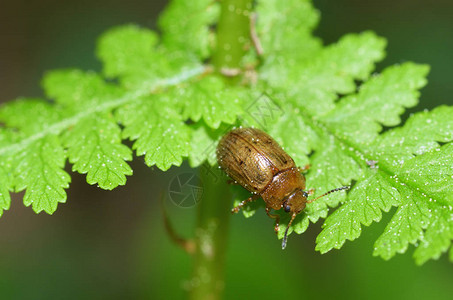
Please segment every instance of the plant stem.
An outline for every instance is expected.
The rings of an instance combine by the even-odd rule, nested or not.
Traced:
[[[231,195],[229,187],[225,182],[224,177],[219,175],[218,171],[207,164],[201,170],[201,176],[203,184],[203,196],[198,208],[196,235],[196,248],[194,256],[194,266],[190,292],[190,299],[221,299],[224,288],[224,270],[229,224]],[[250,18],[252,6],[252,0],[222,0],[220,17],[217,26],[217,46],[212,58],[213,65],[217,72],[225,74],[224,70],[240,70],[242,58],[246,51],[246,47],[250,42]],[[209,170],[215,172],[205,172]]]
[[[229,188],[219,175],[216,167],[212,167],[207,164],[201,170],[201,175],[203,187],[203,193],[202,200],[198,207],[198,211],[196,233],[196,251],[194,255],[194,266],[190,290],[190,299],[221,299],[224,288],[224,270],[230,213],[230,204],[231,194]],[[211,169],[214,173],[206,171]]]
[[[226,69],[240,69],[241,65],[241,61],[246,51],[247,46],[250,45],[250,16],[252,12],[252,0],[223,0],[221,3],[221,13],[217,27],[217,46],[213,56],[212,62],[216,70],[219,72]]]

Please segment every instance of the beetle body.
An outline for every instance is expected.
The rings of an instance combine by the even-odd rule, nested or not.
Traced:
[[[251,197],[243,201],[231,211],[236,212],[247,203],[255,200],[260,197],[266,202],[266,213],[271,217],[276,219],[275,231],[278,232],[279,216],[270,214],[271,209],[278,210],[282,208],[287,212],[292,214],[291,220],[287,227],[281,248],[285,248],[288,230],[296,215],[300,213],[309,203],[332,192],[349,188],[350,187],[342,187],[328,192],[311,201],[307,200],[309,193],[305,191],[305,178],[300,171],[308,168],[301,169],[296,166],[293,160],[278,144],[273,138],[261,130],[252,128],[237,128],[226,134],[220,141],[217,147],[217,160],[219,165],[234,181],[253,193]]]
[[[267,208],[277,210],[285,206],[285,211],[289,211],[298,213],[305,208],[307,200],[303,192],[305,188],[305,177],[300,173],[293,160],[278,144],[278,143],[267,134],[260,130],[251,128],[239,128],[231,131],[222,138],[217,147],[217,157],[219,165],[233,180],[251,192],[260,196],[265,202]]]

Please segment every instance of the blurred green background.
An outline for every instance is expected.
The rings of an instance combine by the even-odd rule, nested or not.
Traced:
[[[190,169],[186,166],[165,172],[147,168],[140,157],[132,163],[135,175],[128,179],[128,185],[109,192],[86,184],[84,176],[72,173],[73,179],[66,204],[62,204],[53,216],[35,214],[21,203],[21,195],[16,195],[11,208],[0,220],[0,298],[7,299],[178,299],[184,296],[184,289],[191,272],[191,258],[171,243],[165,233],[158,198],[162,190],[167,191],[169,183],[175,176]],[[388,261],[372,257],[373,242],[384,228],[384,222],[367,227],[358,241],[346,243],[342,250],[322,255],[314,251],[314,241],[321,224],[313,225],[303,236],[290,235],[288,248],[284,252],[273,231],[272,221],[260,210],[253,218],[247,220],[237,214],[231,218],[226,273],[226,299],[273,299],[277,298],[360,299],[451,299],[453,292],[451,281],[453,269],[445,256],[437,261],[431,261],[420,267],[416,267],[411,257],[413,249]],[[4,102],[21,96],[32,97],[43,95],[39,85],[42,74],[49,69],[74,67],[99,71],[101,66],[94,56],[96,37],[112,26],[133,22],[155,29],[156,17],[165,5],[165,1],[104,1],[10,0],[0,3],[0,101]],[[453,1],[392,0],[370,1],[348,0],[320,0],[313,3],[321,10],[322,20],[316,32],[328,45],[346,33],[371,29],[388,39],[387,58],[378,66],[379,70],[391,64],[412,61],[430,64],[429,85],[423,89],[420,105],[413,112],[443,104],[452,105],[453,35]],[[193,236],[195,208],[180,208],[167,201],[166,206],[177,230],[186,236]],[[384,217],[387,221],[392,213]]]

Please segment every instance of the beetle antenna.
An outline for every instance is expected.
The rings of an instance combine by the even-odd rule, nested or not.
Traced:
[[[345,186],[337,188],[336,188],[329,191],[319,196],[314,199],[307,201],[307,203],[311,203],[317,200],[318,199],[323,197],[331,193],[343,190],[347,190],[350,189],[350,186]]]
[[[288,231],[292,223],[296,216],[296,213],[293,213],[292,217],[285,231],[284,237],[282,243],[282,249],[285,249],[286,247],[287,241],[287,237]]]

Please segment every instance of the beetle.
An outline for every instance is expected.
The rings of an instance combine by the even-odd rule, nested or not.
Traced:
[[[314,193],[313,189],[306,191],[305,178],[302,172],[308,169],[308,165],[303,168],[297,167],[294,161],[280,146],[273,138],[266,133],[256,128],[244,128],[240,127],[232,130],[222,137],[218,144],[216,151],[218,164],[235,183],[239,184],[254,194],[232,209],[232,213],[236,213],[245,205],[261,197],[265,203],[267,216],[276,219],[275,231],[278,232],[280,216],[271,213],[271,209],[278,210],[283,208],[285,212],[291,213],[291,218],[286,229],[282,243],[282,249],[286,248],[288,230],[297,214],[304,210],[307,204],[333,192],[349,189],[349,186],[340,187],[329,191],[311,200],[307,198]]]

